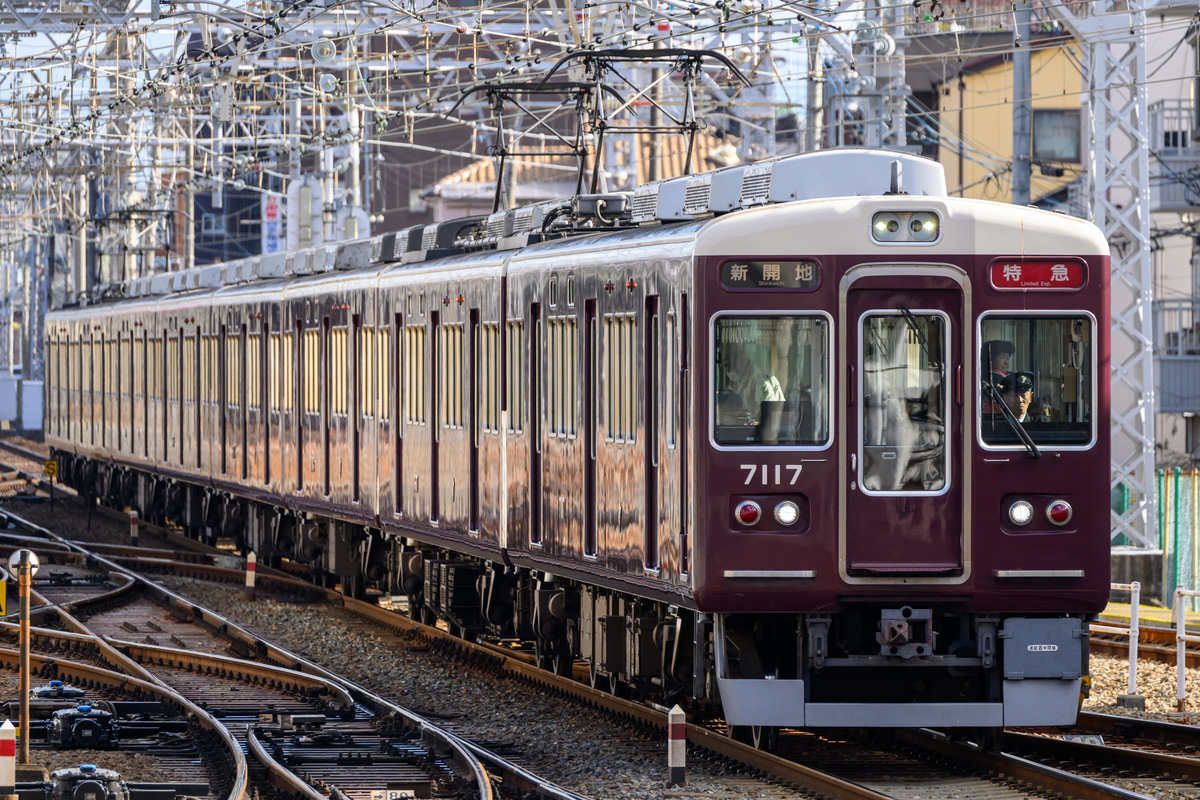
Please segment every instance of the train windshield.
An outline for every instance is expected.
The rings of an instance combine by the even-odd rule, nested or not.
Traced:
[[[980,322],[980,436],[986,445],[1021,447],[1021,430],[1038,446],[1090,446],[1093,440],[1095,373],[1093,350],[1093,321],[1088,315],[989,315]]]
[[[738,316],[718,317],[714,328],[713,435],[717,445],[738,445],[823,446],[829,440],[829,323],[824,316]]]
[[[946,364],[948,320],[942,312],[914,312],[901,305],[896,311],[865,316],[862,320],[862,364],[860,389],[862,398],[862,487],[866,493],[941,493],[947,489],[946,412]]]

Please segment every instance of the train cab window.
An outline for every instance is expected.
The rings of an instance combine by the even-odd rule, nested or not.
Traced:
[[[829,442],[829,322],[825,316],[778,315],[766,316],[729,315],[715,319],[713,334],[712,430],[714,443],[719,446],[823,446]]]
[[[943,313],[901,310],[870,314],[861,319],[860,357],[861,481],[865,493],[937,494],[947,490],[948,452],[945,446],[947,425],[947,380],[948,322]]]
[[[980,438],[986,447],[1025,448],[1030,441],[1035,446],[1088,448],[1095,442],[1094,413],[1096,374],[1093,338],[1094,320],[1087,314],[1027,314],[1013,315],[991,314],[980,322],[979,385],[978,401]]]

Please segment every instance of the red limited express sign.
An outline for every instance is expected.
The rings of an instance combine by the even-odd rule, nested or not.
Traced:
[[[1037,260],[1001,259],[993,262],[990,267],[990,282],[997,289],[1019,289],[1070,290],[1082,288],[1086,282],[1086,269],[1084,264],[1078,261],[1060,260]]]

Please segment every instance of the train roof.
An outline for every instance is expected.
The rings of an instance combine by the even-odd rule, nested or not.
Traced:
[[[823,238],[843,251],[859,240],[870,245],[862,219],[844,219],[846,210],[866,197],[879,197],[882,205],[936,207],[945,218],[944,235],[970,237],[971,249],[1054,254],[1064,247],[1077,254],[1081,237],[1106,254],[1108,245],[1094,225],[1073,218],[994,202],[957,199],[948,204],[944,170],[938,162],[912,153],[868,148],[848,148],[813,152],[660,181],[625,193],[590,195],[478,216],[427,224],[379,236],[165,273],[106,287],[107,299],[185,296],[197,298],[213,292],[245,296],[243,292],[282,291],[294,284],[314,287],[324,283],[383,277],[390,281],[441,270],[535,265],[561,252],[646,246],[695,238],[698,253],[714,247],[718,237],[733,237],[740,245],[725,240],[720,247],[750,253],[795,251],[795,232],[778,229],[781,214],[793,219],[797,212],[819,224],[805,235],[806,246],[815,249]],[[990,222],[1007,219],[1022,230],[1022,242],[985,241],[993,227],[976,224],[985,219]],[[1070,244],[1058,240],[1074,230]],[[752,209],[752,214],[731,213]]]

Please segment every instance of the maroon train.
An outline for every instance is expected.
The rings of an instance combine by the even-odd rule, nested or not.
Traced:
[[[47,437],[69,482],[105,503],[173,521],[198,538],[232,537],[265,560],[294,559],[349,594],[405,595],[413,614],[467,636],[527,639],[543,663],[563,671],[585,659],[597,686],[708,699],[737,733],[758,735],[777,726],[966,726],[1072,724],[1087,671],[1087,624],[1109,593],[1108,487],[1108,246],[1094,225],[1055,213],[947,196],[939,164],[890,151],[838,149],[665,181],[626,195],[595,196],[416,228],[392,235],[147,278],[123,287],[125,298],[54,312],[47,318]]]

